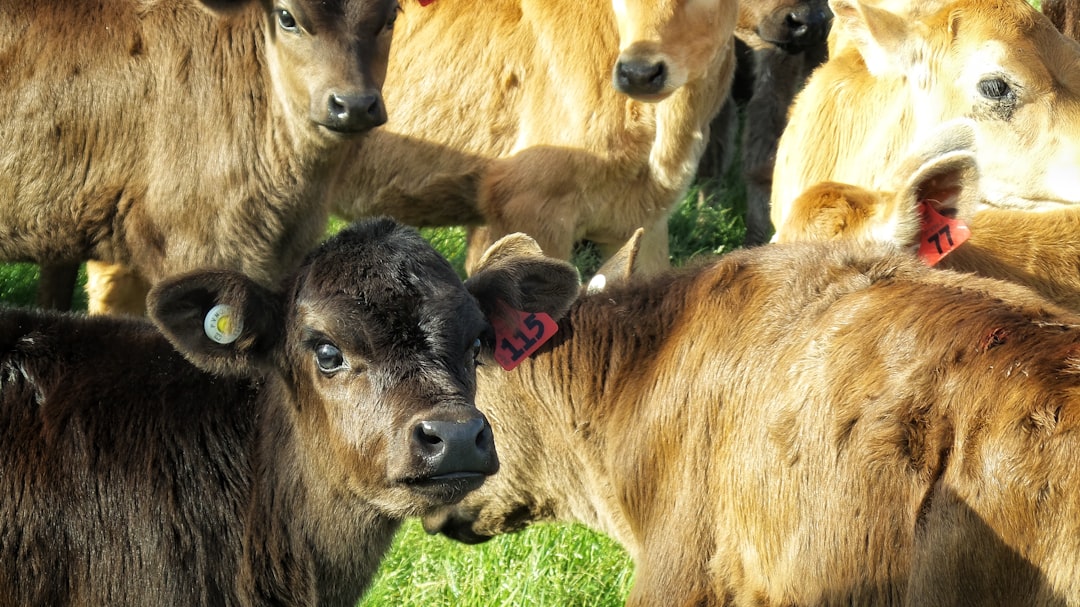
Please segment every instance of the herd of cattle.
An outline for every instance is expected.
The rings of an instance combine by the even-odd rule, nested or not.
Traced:
[[[77,266],[87,261],[90,314],[0,308],[0,605],[356,605],[403,519],[421,516],[428,531],[473,544],[542,521],[574,521],[608,534],[628,549],[636,570],[627,605],[1080,605],[1080,137],[1080,1],[1044,0],[1040,11],[1022,0],[210,0],[0,1],[0,260],[41,264],[40,303],[65,307]],[[706,192],[737,163],[747,188],[747,248],[673,270],[669,265],[667,216],[696,180]],[[467,278],[463,281],[413,227],[468,226]],[[587,289],[567,258],[582,239],[595,243],[607,260]],[[331,213],[355,222],[320,244]]]

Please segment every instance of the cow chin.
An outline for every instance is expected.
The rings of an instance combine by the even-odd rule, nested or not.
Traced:
[[[486,542],[494,536],[477,533],[473,527],[474,521],[460,516],[458,509],[448,507],[439,510],[422,518],[422,524],[425,531],[432,535],[441,534],[451,539],[466,544],[473,545]]]
[[[413,499],[430,504],[428,509],[451,505],[458,503],[469,493],[479,488],[488,476],[478,473],[457,473],[417,479],[409,479],[401,482],[412,495]]]

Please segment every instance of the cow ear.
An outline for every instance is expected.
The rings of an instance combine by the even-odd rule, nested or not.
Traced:
[[[609,285],[628,281],[635,275],[640,274],[640,269],[637,263],[642,240],[644,236],[644,228],[638,228],[616,253],[601,265],[588,284],[587,289],[588,294],[602,292]]]
[[[284,324],[283,297],[264,288],[242,274],[226,271],[202,271],[167,279],[152,287],[147,299],[149,316],[173,346],[187,359],[201,369],[218,375],[261,375],[271,362],[272,351],[281,338]]]
[[[869,71],[878,76],[889,74],[905,74],[914,52],[912,46],[919,37],[908,35],[909,25],[906,18],[879,7],[871,6],[856,0],[831,0],[829,4],[834,16],[834,24],[835,36],[855,46],[863,58]],[[834,40],[831,50],[840,48],[840,43]]]
[[[918,203],[926,202],[938,212],[949,217],[969,217],[979,204],[979,170],[974,152],[975,140],[975,126],[968,118],[947,122],[929,138],[923,141],[898,169],[895,181],[899,186],[896,190],[902,206],[917,214]]]
[[[537,243],[526,234],[516,233],[501,238],[485,251],[470,277],[465,282],[466,287],[478,301],[483,312],[490,318],[496,313],[500,300],[518,310],[530,312],[543,312],[557,319],[562,317],[576,298],[580,285],[580,279],[576,269],[567,262],[545,256]]]

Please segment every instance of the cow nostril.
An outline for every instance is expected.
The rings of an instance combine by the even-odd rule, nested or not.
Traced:
[[[374,93],[352,94],[331,93],[328,97],[326,105],[328,126],[335,129],[345,131],[360,131],[372,128],[385,123],[387,118],[380,96]]]
[[[795,13],[790,13],[785,18],[785,25],[791,32],[792,36],[797,37],[805,36],[810,28],[799,15]]]
[[[439,430],[433,422],[424,421],[419,424],[415,430],[417,440],[424,444],[432,446],[438,445],[444,442],[443,438],[439,434]]]
[[[641,62],[635,61],[625,62],[621,61],[616,64],[616,83],[619,89],[629,93],[649,94],[659,92],[667,81],[667,69],[664,62]]]

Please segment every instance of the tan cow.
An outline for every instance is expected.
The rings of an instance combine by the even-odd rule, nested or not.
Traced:
[[[879,242],[926,256],[938,267],[974,273],[1027,285],[1053,301],[1080,312],[1080,207],[1072,206],[1041,212],[979,207],[979,172],[973,147],[975,130],[969,120],[947,123],[921,150],[895,168],[891,187],[883,193],[848,184],[823,182],[810,187],[794,201],[780,241],[853,239],[865,242]],[[923,203],[948,220],[934,219],[919,208]]]
[[[473,543],[541,521],[577,521],[610,535],[626,547],[636,566],[628,606],[1080,605],[1080,317],[1054,307],[1024,288],[995,280],[930,269],[912,256],[851,241],[768,245],[734,252],[709,262],[582,296],[561,324],[555,338],[512,373],[489,367],[479,369],[477,404],[493,425],[503,467],[476,492],[424,525]]]
[[[326,190],[344,153],[356,136],[386,121],[381,93],[397,0],[240,0],[137,0],[38,2],[0,0],[0,142],[0,260],[74,266],[87,258],[128,266],[143,283],[198,267],[213,266],[241,271],[265,286],[273,286],[324,233],[328,214]]]
[[[1055,25],[1065,35],[1075,40],[1080,39],[1080,3],[1075,0],[1041,0],[1041,10]]]
[[[649,226],[641,262],[649,271],[669,266],[666,218],[690,185],[709,132],[709,123],[728,93],[734,64],[732,42],[737,10],[737,0],[625,0],[585,2],[578,0],[486,0],[481,11],[474,0],[436,0],[424,7],[410,0],[397,22],[384,93],[392,110],[388,123],[368,137],[339,188],[337,211],[345,218],[387,213],[413,225],[473,225],[467,267],[472,267],[486,243],[508,232],[527,231],[549,255],[567,259],[575,242],[588,238],[606,255],[617,249],[639,225]]]
[[[882,170],[906,155],[910,146],[947,121],[965,116],[975,122],[976,154],[981,173],[980,201],[994,207],[1040,210],[1080,203],[1080,90],[1080,46],[1057,31],[1048,19],[1023,0],[921,0],[907,3],[887,2],[878,7],[850,0],[832,0],[834,20],[829,60],[815,71],[793,105],[789,123],[779,143],[773,183],[771,219],[781,236],[794,199],[809,187],[824,180],[846,183],[874,190],[886,190],[889,171]]]

